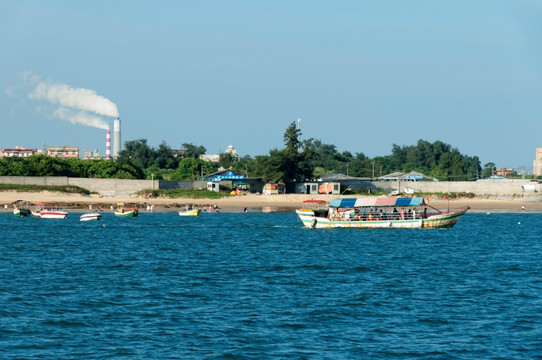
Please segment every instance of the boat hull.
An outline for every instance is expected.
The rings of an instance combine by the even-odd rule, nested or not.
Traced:
[[[18,208],[13,211],[15,217],[24,217],[29,216],[31,215],[31,211],[29,209],[23,208]]]
[[[80,216],[80,221],[95,221],[102,220],[102,218],[101,214],[97,213],[88,213]]]
[[[55,211],[48,210],[44,211],[41,211],[40,213],[40,217],[44,219],[66,219],[68,215],[68,213],[63,211]]]
[[[136,210],[131,210],[129,211],[123,211],[125,212],[116,211],[114,212],[115,216],[122,217],[134,217],[138,216],[138,211]]]
[[[316,217],[312,211],[297,210],[297,215],[305,227],[310,228],[423,228],[427,229],[444,228],[452,228],[468,210],[468,208],[463,208],[457,210],[430,216],[426,219],[390,220],[353,221],[343,220],[333,220],[323,217]]]
[[[200,213],[200,209],[192,209],[190,210],[180,211],[179,214],[179,216],[198,216]]]

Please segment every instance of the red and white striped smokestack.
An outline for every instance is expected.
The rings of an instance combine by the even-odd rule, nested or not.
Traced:
[[[110,159],[111,157],[111,135],[110,130],[107,130],[106,137],[106,159]]]

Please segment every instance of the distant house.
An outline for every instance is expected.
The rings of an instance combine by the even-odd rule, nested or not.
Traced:
[[[175,158],[179,157],[184,158],[186,151],[185,149],[170,149],[170,151],[174,158]]]
[[[99,159],[101,158],[99,153],[97,149],[93,150],[95,151],[90,151],[85,148],[83,150],[83,159]]]
[[[415,171],[412,171],[407,173],[401,172],[396,172],[385,175],[376,179],[379,181],[439,181],[434,178]]]
[[[219,162],[219,155],[217,154],[201,154],[199,158],[200,160],[212,162],[217,163]]]
[[[59,147],[48,147],[47,151],[47,155],[51,157],[64,158],[64,159],[71,158],[79,158],[79,149],[78,147],[74,147],[63,145],[65,146]]]
[[[495,169],[495,175],[505,177],[508,175],[512,174],[514,171],[514,169],[512,168],[497,168],[499,169]]]
[[[347,189],[375,189],[371,182],[371,178],[354,177],[338,173],[333,173],[321,177],[315,181],[305,182],[295,184],[295,192],[305,194],[332,194],[336,195],[340,194]]]
[[[0,158],[8,157],[12,157],[27,158],[32,155],[42,153],[42,151],[38,149],[27,149],[20,146],[15,146],[17,147],[13,148],[0,149]]]
[[[205,175],[200,179],[203,181],[219,181],[229,179],[245,179],[246,177],[244,174],[227,169],[225,170],[215,172]]]
[[[209,189],[209,183],[213,184],[211,190],[216,191],[217,187],[224,189],[232,190],[237,189],[244,190],[255,193],[257,192],[261,193],[263,191],[264,183],[261,178],[247,178],[244,174],[227,169],[207,174],[201,177],[200,181],[206,181]]]

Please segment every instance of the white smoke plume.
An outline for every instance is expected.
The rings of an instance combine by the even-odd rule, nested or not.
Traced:
[[[78,124],[92,127],[107,130],[111,129],[109,125],[104,119],[90,114],[86,112],[82,111],[77,112],[72,110],[65,107],[60,107],[51,113],[52,116],[61,120],[70,122],[73,124]]]
[[[98,94],[93,90],[81,88],[73,88],[68,85],[61,83],[40,82],[28,95],[30,99],[44,99],[54,104],[59,104],[63,106],[91,112],[102,115],[112,117],[118,117],[119,113],[116,105],[108,99]]]

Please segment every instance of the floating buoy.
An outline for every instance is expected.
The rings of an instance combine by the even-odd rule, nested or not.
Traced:
[[[518,222],[518,225],[521,225],[521,222]]]

